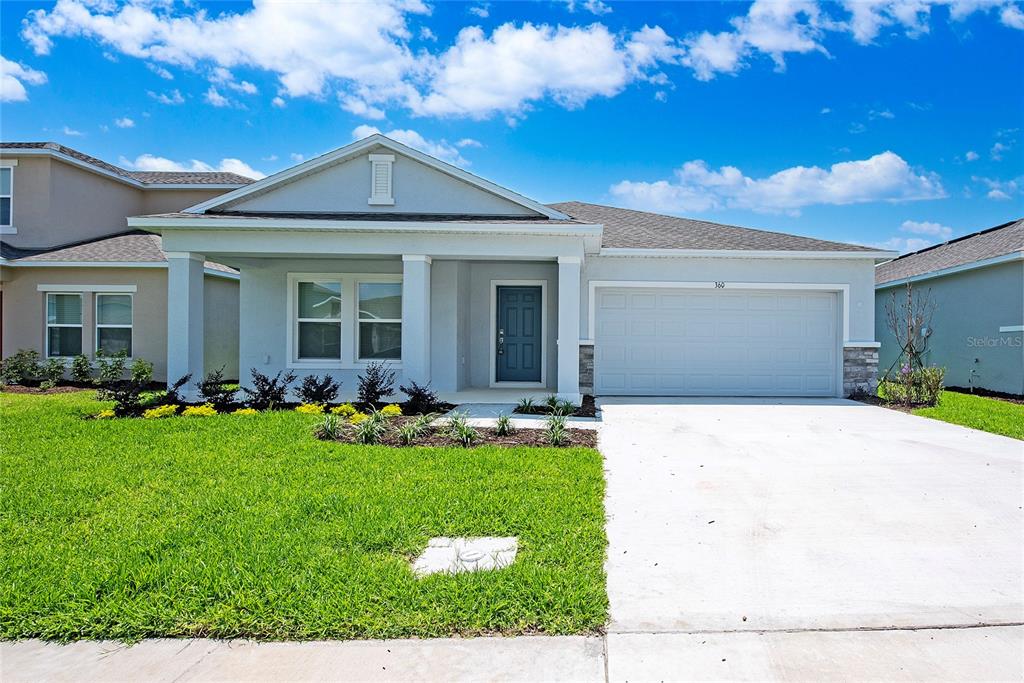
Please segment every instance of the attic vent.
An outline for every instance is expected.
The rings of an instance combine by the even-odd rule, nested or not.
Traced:
[[[371,195],[368,201],[369,205],[394,205],[394,200],[392,192],[392,170],[394,159],[394,155],[370,154],[369,159],[371,166]]]

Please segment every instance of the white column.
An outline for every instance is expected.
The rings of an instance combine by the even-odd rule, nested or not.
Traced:
[[[560,256],[558,260],[558,286],[557,367],[557,393],[560,398],[578,403],[582,400],[579,387],[579,344],[580,324],[581,258]]]
[[[188,252],[167,252],[168,268],[168,335],[167,344],[168,360],[167,364],[168,382],[173,382],[189,372],[193,375],[192,381],[185,390],[185,396],[191,396],[194,391],[193,383],[202,379],[204,368],[204,255]]]
[[[430,309],[431,257],[423,255],[403,255],[402,314],[402,352],[403,376],[422,384],[430,382]]]

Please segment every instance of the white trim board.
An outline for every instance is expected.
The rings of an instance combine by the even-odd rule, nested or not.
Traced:
[[[1024,332],[1024,325],[1011,325],[1009,326],[1001,326],[998,331],[1001,333]]]
[[[131,284],[108,285],[84,284],[37,284],[37,292],[66,293],[80,293],[85,292],[108,293],[114,294],[121,293],[133,293],[137,292],[137,285]]]
[[[490,281],[490,326],[488,351],[489,357],[489,388],[547,388],[547,374],[548,352],[547,345],[548,303],[547,280],[533,279],[499,279]],[[497,367],[496,358],[497,330],[497,290],[498,286],[539,286],[541,290],[541,377],[539,382],[498,382],[496,378]]]
[[[165,268],[169,265],[165,262],[88,262],[28,261],[28,262],[0,260],[0,265],[13,268],[28,267],[73,268]],[[240,274],[204,267],[204,275],[216,277],[238,281],[240,278]]]
[[[849,341],[850,297],[850,284],[816,283],[743,282],[718,281],[633,281],[591,280],[588,289],[588,339],[595,339],[596,288],[659,288],[682,289],[751,290],[798,290],[839,292],[843,316],[842,323],[842,341],[844,345]]]
[[[632,248],[601,248],[599,255],[605,257],[664,258],[743,258],[776,259],[870,259],[877,261],[893,259],[899,253],[894,251],[821,251],[751,250],[733,249],[723,250],[701,249],[654,249]]]
[[[567,215],[440,160],[413,149],[378,133],[297,165],[256,182],[185,209],[186,213],[201,213],[213,208],[225,206],[247,197],[263,193],[274,187],[326,166],[354,158],[372,148],[378,146],[386,148],[478,188],[553,219],[569,219]]]
[[[999,256],[941,269],[875,285],[875,290],[880,290],[915,282],[926,280],[975,269],[1016,261],[1024,260],[1024,251],[1018,251]]]

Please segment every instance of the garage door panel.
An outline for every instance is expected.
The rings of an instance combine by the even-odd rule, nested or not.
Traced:
[[[671,395],[726,395],[779,396],[834,395],[837,381],[838,346],[837,303],[835,293],[814,292],[651,290],[609,290],[598,290],[595,329],[595,390],[600,394]]]

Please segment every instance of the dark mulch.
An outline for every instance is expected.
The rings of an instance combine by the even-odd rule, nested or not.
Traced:
[[[479,439],[473,446],[551,446],[545,439],[545,429],[518,428],[509,435],[499,436],[495,433],[493,427],[477,427]],[[447,447],[460,444],[451,437],[443,426],[429,428],[429,432],[416,440],[412,446]],[[575,429],[566,429],[569,440],[567,446],[580,447],[597,447],[597,430]],[[416,418],[403,416],[390,419],[388,423],[389,427],[380,445],[404,447],[399,440],[397,431],[399,426]],[[339,441],[346,443],[355,443],[354,430],[349,428]]]
[[[974,388],[956,387],[953,386],[949,387],[945,387],[945,390],[965,394],[970,394],[1007,401],[1011,403],[1024,404],[1024,395],[1014,394],[989,390],[981,388]]]
[[[582,403],[571,415],[571,417],[596,417],[597,411],[596,403],[594,397],[590,395],[583,395]],[[524,410],[517,406],[513,412],[517,414],[540,415],[549,415],[553,410],[545,404],[533,405],[529,410]]]
[[[10,385],[0,386],[0,391],[15,394],[31,394],[42,395],[72,393],[81,391],[94,390],[96,387],[72,386],[63,385],[44,390],[36,386]]]

